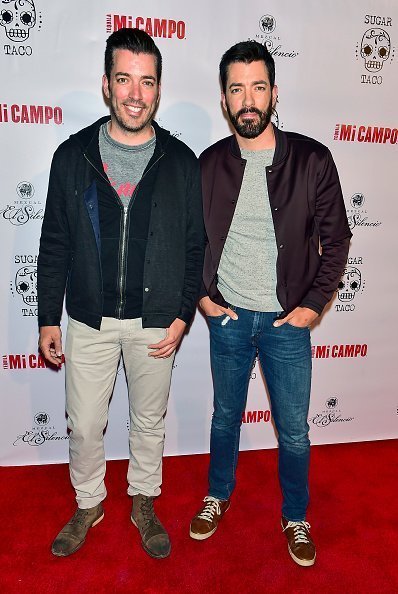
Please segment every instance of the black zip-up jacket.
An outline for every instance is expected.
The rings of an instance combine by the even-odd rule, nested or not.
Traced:
[[[79,132],[60,145],[53,157],[45,212],[42,229],[38,262],[38,326],[60,325],[63,302],[66,289],[66,307],[69,315],[95,329],[100,329],[102,316],[106,314],[119,319],[134,317],[135,299],[132,307],[128,300],[137,292],[137,273],[142,279],[142,317],[143,327],[168,327],[176,317],[189,324],[193,316],[200,286],[203,261],[204,237],[199,165],[194,153],[183,143],[153,122],[156,133],[156,145],[154,153],[135,191],[126,211],[104,172],[99,153],[98,140],[100,126],[110,118],[105,117]],[[144,246],[138,260],[134,253],[137,243],[134,212],[135,205],[147,203],[147,218],[139,239]],[[140,260],[142,267],[133,265]]]
[[[307,307],[320,314],[335,292],[346,262],[351,234],[348,223],[337,171],[329,150],[319,142],[299,134],[281,131],[274,127],[276,146],[272,165],[265,168],[268,190],[277,246],[277,279],[276,294],[284,311],[281,318],[298,306]],[[221,256],[234,213],[242,182],[246,163],[242,157],[235,135],[221,140],[205,150],[199,158],[201,167],[205,225],[208,241],[205,253],[202,296],[208,294],[211,300],[223,306],[227,305],[217,287],[217,272]]]

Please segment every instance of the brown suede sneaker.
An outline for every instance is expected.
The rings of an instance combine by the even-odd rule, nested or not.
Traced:
[[[133,503],[131,515],[131,521],[138,529],[140,533],[143,548],[152,558],[165,558],[170,554],[171,548],[169,537],[165,529],[154,512],[153,501],[153,497],[138,494],[133,496]]]
[[[203,500],[205,504],[192,520],[190,527],[190,537],[197,540],[204,540],[210,537],[216,531],[219,522],[224,514],[230,508],[230,500],[220,500],[211,496],[206,496]]]
[[[88,530],[100,522],[104,516],[104,512],[101,502],[97,506],[87,509],[82,509],[78,508],[71,520],[67,523],[57,536],[52,545],[52,553],[56,556],[68,556],[75,552],[84,544]]]
[[[282,517],[281,524],[288,541],[288,550],[293,560],[300,566],[311,566],[315,563],[316,553],[315,546],[309,535],[310,524],[305,521],[288,521],[286,518]]]

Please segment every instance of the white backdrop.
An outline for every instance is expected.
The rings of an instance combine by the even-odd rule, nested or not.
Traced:
[[[107,112],[100,91],[106,37],[118,26],[138,26],[154,36],[164,58],[163,93],[157,121],[180,137],[197,152],[230,132],[220,107],[218,65],[222,53],[235,42],[252,38],[266,44],[274,55],[279,88],[278,123],[281,128],[313,136],[331,148],[339,171],[353,236],[347,267],[335,299],[312,333],[314,374],[310,420],[312,444],[392,438],[398,436],[398,416],[395,306],[398,284],[396,270],[398,204],[397,199],[397,76],[398,4],[395,0],[277,0],[240,2],[236,0],[185,2],[181,0],[111,1],[54,3],[47,0],[19,0],[0,4],[0,89],[0,235],[3,269],[0,279],[1,334],[0,463],[4,465],[37,464],[67,460],[67,438],[64,408],[64,373],[46,368],[37,351],[36,259],[52,154],[61,141]],[[207,326],[199,313],[176,356],[167,419],[166,455],[208,452],[212,399]],[[243,449],[269,448],[276,445],[269,405],[258,365],[254,366],[240,443]],[[127,458],[128,409],[123,369],[119,370],[105,439],[108,458]]]

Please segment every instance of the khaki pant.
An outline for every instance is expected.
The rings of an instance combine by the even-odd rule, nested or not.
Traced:
[[[107,423],[109,402],[114,386],[119,361],[122,353],[126,372],[128,385],[130,420],[129,446],[130,456],[127,477],[129,495],[141,494],[149,496],[159,495],[162,476],[162,460],[164,445],[164,416],[166,412],[174,355],[166,359],[155,359],[148,356],[148,345],[159,342],[166,336],[166,328],[142,328],[141,319],[119,320],[112,318],[103,318],[100,332],[69,317],[65,350],[66,370],[66,401],[67,423],[70,430],[70,474],[79,507],[85,509],[94,507],[106,497],[103,433]]]

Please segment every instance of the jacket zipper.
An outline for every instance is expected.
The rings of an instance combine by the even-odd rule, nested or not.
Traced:
[[[147,171],[145,171],[139,182],[137,184],[130,199],[128,206],[124,206],[116,191],[110,183],[108,179],[91,161],[85,152],[84,156],[89,163],[105,182],[110,186],[114,193],[120,206],[123,211],[122,222],[121,239],[119,243],[119,251],[120,255],[119,262],[119,266],[120,274],[118,279],[119,287],[119,302],[117,306],[117,319],[121,319],[124,306],[124,293],[126,277],[126,272],[125,267],[126,259],[127,243],[126,239],[127,235],[127,225],[129,212],[134,204],[140,182],[149,172],[159,160],[163,157],[165,153],[161,153],[157,159],[152,164]]]

